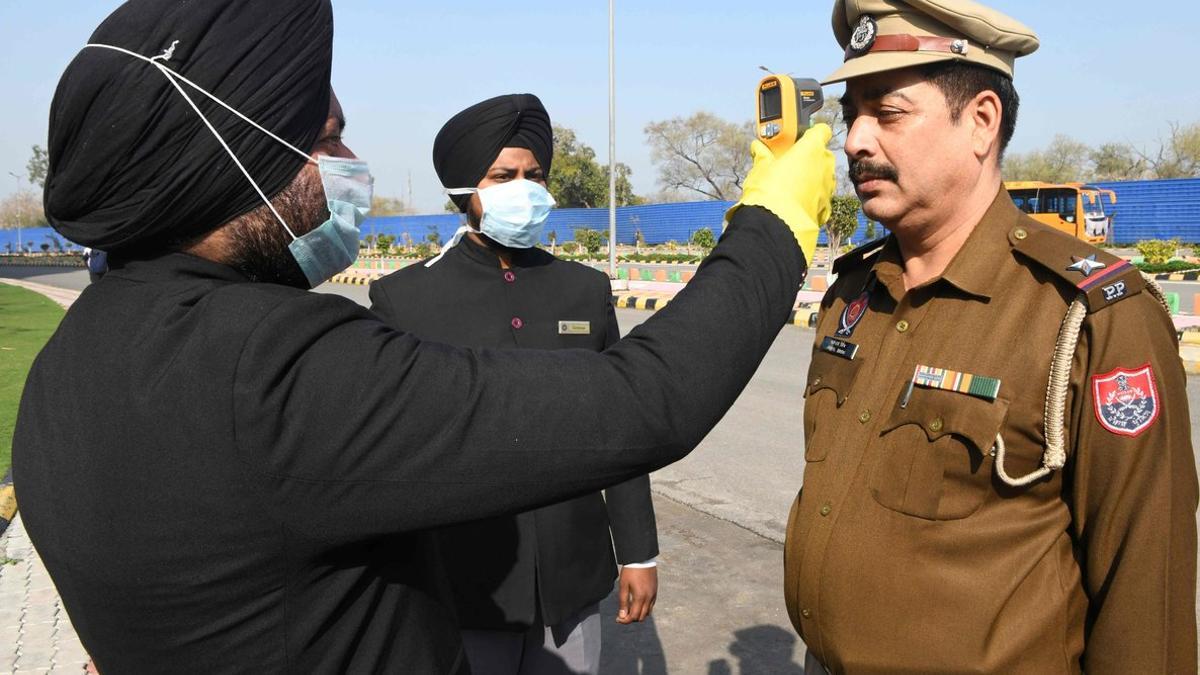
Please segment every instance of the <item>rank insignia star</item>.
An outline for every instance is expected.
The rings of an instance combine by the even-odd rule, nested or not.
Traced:
[[[1071,256],[1076,262],[1067,268],[1068,271],[1076,271],[1082,274],[1084,278],[1088,278],[1096,271],[1107,268],[1107,264],[1097,261],[1095,253],[1085,258],[1081,258],[1076,256]]]

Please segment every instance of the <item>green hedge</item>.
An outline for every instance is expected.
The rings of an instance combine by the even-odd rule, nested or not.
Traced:
[[[1182,272],[1196,270],[1200,270],[1200,264],[1188,262],[1183,260],[1172,260],[1165,263],[1134,263],[1140,270],[1149,274],[1156,274]]]

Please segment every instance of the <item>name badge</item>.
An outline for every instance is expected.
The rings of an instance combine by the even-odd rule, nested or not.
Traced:
[[[843,340],[831,337],[825,337],[821,345],[820,349],[825,352],[848,360],[852,360],[856,357],[859,345]]]
[[[558,321],[558,333],[561,335],[590,335],[591,331],[590,326],[590,322],[586,321]]]

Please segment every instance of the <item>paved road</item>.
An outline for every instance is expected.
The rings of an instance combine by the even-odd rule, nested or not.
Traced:
[[[1197,314],[1196,309],[1196,296],[1200,294],[1200,283],[1194,282],[1159,282],[1165,292],[1170,293],[1178,293],[1180,297],[1180,307],[1181,313],[1190,314]]]

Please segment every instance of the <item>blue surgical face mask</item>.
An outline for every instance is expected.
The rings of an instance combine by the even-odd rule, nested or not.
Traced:
[[[446,190],[447,195],[478,194],[482,209],[482,216],[479,229],[475,230],[465,225],[459,229],[437,257],[426,263],[427,268],[435,263],[469,231],[475,231],[486,236],[501,245],[511,248],[532,248],[540,242],[544,224],[556,202],[543,185],[522,178],[483,188],[461,188]]]
[[[359,253],[360,226],[370,209],[373,192],[373,179],[365,161],[324,156],[319,156],[318,165],[331,217],[321,225],[302,236],[295,238],[289,246],[289,250],[304,273],[311,287],[316,287],[353,264]]]
[[[311,156],[250,119],[198,85],[172,70],[165,64],[172,59],[178,40],[162,53],[152,58],[119,47],[91,42],[84,47],[111,50],[145,62],[157,69],[168,80],[202,120],[292,239],[289,249],[310,285],[315,287],[351,265],[358,256],[359,227],[371,206],[373,182],[366,163],[359,160],[322,156],[315,160]],[[319,168],[330,214],[329,220],[299,238],[278,212],[219,132],[184,88],[184,84],[202,94],[242,120],[285,146]]]

